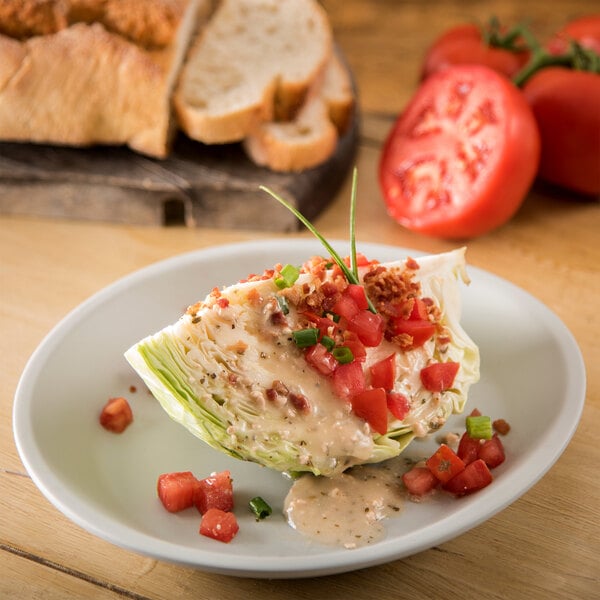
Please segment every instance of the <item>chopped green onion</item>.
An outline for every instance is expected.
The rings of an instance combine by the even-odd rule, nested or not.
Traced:
[[[341,346],[333,349],[332,353],[333,355],[339,363],[344,364],[350,363],[354,360],[354,356],[350,348],[345,346]]]
[[[299,269],[291,264],[286,264],[281,270],[279,276],[274,279],[275,284],[279,289],[283,289],[292,286],[299,277]]]
[[[492,424],[490,416],[468,416],[466,419],[466,429],[469,437],[476,439],[492,439]]]
[[[357,275],[351,271],[337,252],[307,218],[299,211],[280,196],[265,186],[258,187],[270,195],[281,204],[296,216],[305,226],[322,244],[329,253],[331,257],[340,268],[349,282],[354,284],[361,285]],[[376,310],[371,301],[367,298],[370,312],[376,313]],[[356,177],[353,180],[353,187],[356,188]],[[355,193],[353,193],[353,201],[355,201]]]
[[[331,352],[331,351],[335,346],[335,340],[332,338],[328,336],[323,336],[320,341],[325,346],[327,350]]]
[[[306,328],[308,329],[299,330],[292,332],[292,335],[296,344],[300,348],[306,348],[314,345],[317,343],[319,334],[319,328]]]
[[[264,519],[272,514],[272,509],[268,503],[264,499],[258,496],[250,500],[249,503],[250,508],[255,515],[258,520]]]
[[[289,307],[286,298],[282,296],[276,296],[277,301],[280,308],[280,309],[285,316],[289,313]]]

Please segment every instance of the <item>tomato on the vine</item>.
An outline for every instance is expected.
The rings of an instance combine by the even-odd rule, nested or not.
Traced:
[[[523,92],[532,109],[538,124],[542,143],[539,176],[543,180],[574,190],[580,193],[595,196],[600,196],[600,74],[559,67],[546,67],[534,74],[524,85]]]
[[[595,51],[600,55],[600,13],[593,15],[587,15],[573,20],[568,23],[560,30],[555,35],[548,44],[548,50],[553,54],[558,54],[566,52],[569,45],[572,40],[576,41],[584,47]]]
[[[401,224],[411,230],[448,239],[469,238],[484,234],[500,226],[516,213],[535,177],[539,162],[540,140],[535,118],[523,95],[507,78],[482,65],[460,65],[451,67],[430,76],[420,87],[391,130],[385,143],[379,166],[379,182],[389,214]]]
[[[512,77],[528,60],[529,52],[525,50],[519,51],[510,48],[511,44],[496,45],[485,39],[484,30],[476,24],[460,24],[445,31],[436,39],[426,52],[421,73],[421,79],[425,79],[433,73],[457,64],[478,64],[486,66],[508,77]]]

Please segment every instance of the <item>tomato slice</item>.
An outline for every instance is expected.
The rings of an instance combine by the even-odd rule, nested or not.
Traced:
[[[193,503],[202,515],[212,508],[217,508],[224,511],[229,511],[233,510],[234,503],[233,498],[233,486],[229,470],[213,473],[208,477],[198,481],[194,494]]]
[[[420,373],[420,378],[423,385],[427,390],[434,392],[440,392],[450,388],[453,383],[460,366],[458,362],[449,362],[442,363],[434,363],[422,369]]]
[[[361,342],[368,347],[375,347],[379,345],[383,339],[385,324],[382,316],[378,313],[373,313],[366,310],[358,312],[348,323],[348,329],[357,334]]]
[[[477,459],[465,467],[465,469],[447,482],[443,484],[443,488],[455,495],[460,496],[475,492],[489,485],[492,481],[493,477],[485,462],[481,459]]]
[[[442,443],[437,450],[426,462],[427,467],[437,479],[443,483],[446,483],[465,469],[465,464],[450,447]]]
[[[482,65],[460,65],[450,67],[432,75],[422,84],[391,130],[386,140],[379,164],[379,181],[389,215],[403,226],[417,232],[449,239],[468,238],[484,234],[500,226],[516,213],[534,180],[539,162],[540,138],[532,112],[520,91],[507,78]]]
[[[417,348],[423,346],[434,334],[436,330],[436,325],[428,320],[396,318],[390,319],[390,331],[394,336],[403,334],[410,335],[412,340],[411,348]]]
[[[235,536],[239,530],[239,526],[234,513],[221,510],[216,508],[211,508],[203,516],[200,525],[200,534],[228,544]]]
[[[173,472],[160,475],[157,482],[157,492],[160,500],[167,511],[172,512],[178,512],[193,506],[195,491],[199,484],[199,480],[189,471],[183,472]]]
[[[369,369],[371,386],[375,388],[382,388],[388,391],[393,389],[395,381],[395,353],[392,353],[387,357],[373,364]]]
[[[305,353],[305,361],[323,375],[331,375],[335,370],[338,365],[337,361],[333,355],[321,343],[317,343],[309,348]]]
[[[402,475],[402,480],[408,492],[413,495],[422,496],[432,491],[438,485],[439,481],[431,472],[427,467],[414,467]]]
[[[371,427],[375,431],[383,435],[387,432],[388,421],[387,416],[388,411],[387,406],[386,393],[383,388],[376,388],[363,391],[351,397],[351,402],[354,413],[359,417],[365,420]]]
[[[342,398],[349,398],[363,391],[366,386],[364,373],[360,362],[355,361],[345,364],[340,364],[333,373],[332,380],[334,390],[337,395]]]
[[[401,394],[397,393],[389,392],[386,397],[388,409],[396,419],[401,420],[405,418],[408,413],[410,409],[410,404],[407,398]]]

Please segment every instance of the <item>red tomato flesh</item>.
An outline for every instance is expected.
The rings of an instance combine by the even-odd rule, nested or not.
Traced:
[[[379,345],[383,339],[385,324],[383,319],[379,313],[373,313],[366,310],[358,312],[348,323],[348,329],[356,334],[362,343],[368,347],[375,347]]]
[[[481,459],[477,459],[465,467],[464,470],[442,485],[444,489],[455,495],[460,496],[475,492],[489,485],[492,481],[493,477],[485,462]]]
[[[482,459],[490,469],[497,467],[505,461],[505,453],[503,445],[497,434],[494,434],[492,438],[483,442],[479,447],[478,458]]]
[[[123,396],[109,399],[103,408],[99,417],[100,423],[104,428],[115,433],[121,433],[130,425],[133,420],[133,413],[127,400]]]
[[[389,390],[393,389],[395,381],[395,353],[392,353],[387,357],[375,363],[369,368],[370,374],[370,382],[372,387],[377,388],[382,388],[389,391]]]
[[[337,360],[335,358],[321,343],[317,343],[309,348],[305,353],[305,360],[320,373],[327,376],[332,374],[335,370],[338,364]]]
[[[332,379],[333,387],[336,394],[341,398],[349,398],[363,391],[366,386],[364,373],[360,362],[354,361],[353,362],[339,365],[333,374]]]
[[[359,311],[359,307],[353,298],[349,295],[341,295],[340,297],[334,305],[332,309],[332,312],[350,321]]]
[[[355,302],[357,306],[360,310],[366,310],[369,306],[364,287],[361,285],[353,284],[349,284],[344,293],[351,297]]]
[[[157,486],[158,497],[167,511],[172,512],[178,512],[193,506],[195,493],[199,483],[198,479],[189,471],[184,472],[176,472],[161,474],[158,479]]]
[[[434,363],[422,369],[420,373],[420,378],[423,385],[428,391],[436,392],[440,392],[451,388],[460,366],[458,362],[447,362],[443,363]]]
[[[409,402],[407,398],[401,394],[392,392],[387,394],[386,398],[388,409],[395,418],[399,420],[403,420],[406,416],[410,410],[410,406]]]
[[[437,450],[426,462],[427,467],[437,479],[443,483],[447,482],[460,473],[465,469],[465,464],[450,447],[442,443]]]
[[[484,66],[465,65],[450,67],[429,77],[420,87],[391,130],[385,143],[379,166],[379,181],[389,215],[406,228],[425,234],[450,239],[470,238],[489,232],[505,223],[517,212],[534,180],[539,162],[540,142],[537,126],[531,110],[520,91],[505,77]]]
[[[422,320],[398,318],[392,318],[390,324],[390,330],[393,336],[405,334],[411,336],[412,340],[411,348],[417,348],[423,346],[434,334],[436,329],[435,324],[427,320]]]
[[[235,536],[239,530],[239,526],[236,519],[235,515],[231,512],[224,511],[216,508],[211,508],[202,516],[199,533],[203,535],[228,544]]]
[[[365,420],[371,427],[375,431],[382,435],[387,433],[388,418],[387,417],[388,410],[387,406],[386,391],[382,388],[375,388],[362,391],[351,398],[351,402],[353,411],[357,416]]]
[[[479,458],[479,451],[481,443],[480,439],[471,438],[466,431],[461,437],[457,451],[457,455],[462,459],[465,464],[469,464]]]
[[[205,514],[209,509],[216,508],[225,511],[232,511],[234,506],[232,481],[229,470],[214,473],[198,482],[194,492],[193,502],[201,514]]]
[[[411,495],[422,496],[432,491],[438,485],[439,481],[427,467],[414,467],[402,475],[402,480],[407,490]]]

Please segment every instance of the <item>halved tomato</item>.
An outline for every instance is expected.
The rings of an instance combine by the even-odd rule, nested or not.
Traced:
[[[487,233],[502,225],[517,212],[535,178],[540,157],[540,137],[533,113],[522,94],[510,80],[487,67],[479,65],[460,65],[450,67],[432,75],[422,84],[391,130],[386,140],[379,164],[379,182],[389,214],[406,228],[425,234],[450,239],[470,238]]]

